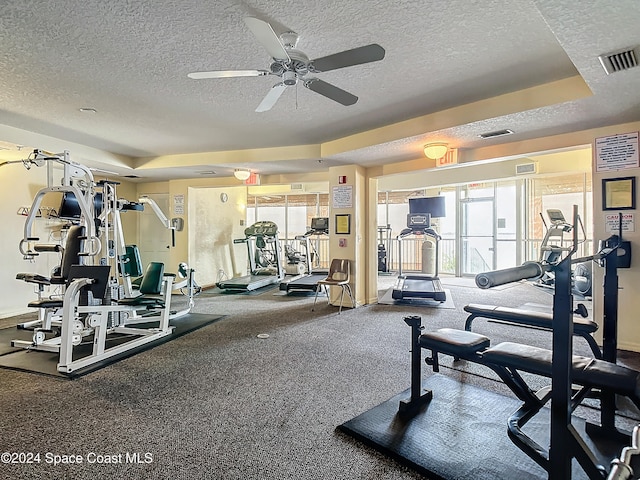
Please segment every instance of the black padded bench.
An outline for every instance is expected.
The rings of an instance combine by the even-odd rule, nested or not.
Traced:
[[[471,331],[472,323],[475,318],[485,318],[520,325],[538,328],[551,331],[553,328],[553,315],[550,313],[533,311],[522,309],[478,304],[470,304],[464,307],[464,310],[470,314],[465,323],[465,331]],[[586,340],[596,359],[602,359],[602,353],[592,334],[596,332],[598,328],[597,322],[578,316],[574,316],[573,321],[574,335],[582,337]]]
[[[490,348],[488,337],[472,332],[446,328],[421,334],[418,340],[420,347],[431,350],[434,356],[434,367],[437,367],[436,353],[440,353],[486,365],[498,373],[502,378],[505,369],[530,373],[550,378],[552,371],[552,352],[546,349],[509,342],[504,342]],[[598,359],[574,355],[572,359],[572,382],[585,387],[606,389],[628,397],[640,408],[640,373],[629,368]]]
[[[549,471],[550,467],[549,451],[523,432],[522,427],[539,412],[550,399],[552,392],[549,386],[534,392],[519,373],[524,372],[548,378],[552,378],[552,351],[536,347],[509,342],[504,342],[492,347],[487,337],[473,332],[445,328],[426,333],[420,333],[421,326],[417,321],[409,323],[412,328],[412,348],[423,348],[431,350],[431,356],[424,360],[438,372],[438,357],[440,353],[482,364],[493,370],[510,389],[523,403],[521,407],[509,417],[507,422],[509,437],[518,447],[541,466]],[[572,384],[571,411],[575,409],[588,394],[594,390],[599,392],[602,413],[616,404],[605,406],[606,399],[616,394],[626,396],[640,409],[640,373],[629,368],[599,359],[572,355],[571,380]],[[419,366],[412,359],[412,397],[400,411],[414,411],[421,401],[428,401],[432,396],[423,395],[419,398],[414,391],[413,379],[419,379]],[[601,475],[601,466],[590,463],[588,467],[594,475]],[[616,420],[610,419],[612,426]],[[605,414],[604,419],[610,415]]]

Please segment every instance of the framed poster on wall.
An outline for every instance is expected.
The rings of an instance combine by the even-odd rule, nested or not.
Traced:
[[[350,234],[350,220],[351,214],[335,214],[335,233],[339,235],[343,235]]]
[[[602,206],[603,210],[631,210],[636,208],[635,196],[636,194],[635,177],[624,177],[620,178],[611,178],[602,180],[602,197],[603,201]]]

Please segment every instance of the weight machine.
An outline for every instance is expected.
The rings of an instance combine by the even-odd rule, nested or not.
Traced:
[[[145,204],[149,204],[165,226],[174,232],[178,225],[169,221],[151,199],[143,196],[138,203],[117,198],[116,188],[118,182],[103,180],[96,183],[89,168],[69,161],[69,152],[51,154],[36,150],[23,163],[27,166],[48,164],[48,185],[37,192],[25,222],[24,237],[20,242],[19,249],[25,259],[31,260],[44,251],[58,251],[62,247],[42,245],[37,237],[32,234],[34,221],[44,196],[48,193],[63,193],[63,201],[60,209],[70,223],[61,269],[64,275],[53,276],[49,279],[35,274],[18,274],[17,278],[38,285],[38,300],[28,305],[39,310],[38,320],[21,324],[18,328],[33,330],[32,341],[13,340],[11,344],[16,347],[59,354],[58,370],[63,373],[70,373],[172,334],[174,327],[168,324],[170,320],[189,313],[194,303],[192,298],[201,290],[194,280],[194,270],[183,263],[179,265],[178,274],[182,280],[175,282],[176,274],[164,273],[164,264],[156,263],[147,269],[138,290],[132,285],[130,272],[141,271],[141,265],[133,265],[139,258],[125,244],[120,215],[121,211],[142,210]],[[189,297],[188,307],[178,312],[171,311],[171,295],[174,288]],[[63,165],[61,185],[54,185],[52,167],[56,163]],[[63,291],[62,295],[43,296],[44,287],[56,285]],[[93,345],[92,352],[83,355],[78,347],[89,342]]]

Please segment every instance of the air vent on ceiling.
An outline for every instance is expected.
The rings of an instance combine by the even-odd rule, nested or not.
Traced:
[[[304,189],[304,185],[301,183],[292,183],[290,189],[291,187],[291,191],[303,191]]]
[[[504,129],[502,130],[494,131],[481,134],[477,135],[481,138],[486,139],[512,134],[514,133],[512,130],[508,129]]]
[[[139,176],[135,175],[126,175],[123,177],[128,178],[140,178]]]
[[[599,56],[598,58],[604,69],[607,74],[625,70],[638,66],[636,53],[632,48]]]
[[[533,174],[537,173],[537,163],[533,162],[531,163],[516,165],[516,174],[519,175]]]

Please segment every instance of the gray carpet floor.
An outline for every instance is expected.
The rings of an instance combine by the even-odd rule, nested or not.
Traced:
[[[466,316],[462,308],[470,302],[518,307],[527,302],[551,306],[552,296],[525,282],[495,291],[476,289],[472,281],[442,281],[451,292],[455,309],[392,305],[371,305],[342,311],[322,301],[312,313],[313,296],[277,296],[270,291],[255,295],[198,295],[193,313],[227,315],[223,320],[72,381],[9,370],[0,370],[0,451],[39,453],[39,461],[27,464],[0,464],[0,478],[43,479],[339,479],[411,479],[424,478],[336,430],[338,425],[377,405],[409,387],[409,329],[402,320],[406,315],[421,315],[427,329],[445,327],[463,328]],[[546,332],[478,321],[475,330],[490,336],[493,343],[510,340],[550,348],[551,336]],[[445,365],[440,373],[507,395],[511,392],[479,367]],[[80,456],[81,464],[52,464],[54,456]],[[633,366],[640,366],[639,355],[626,353],[620,357]],[[380,296],[385,293],[392,279],[381,277]],[[575,353],[589,354],[588,347],[576,340]]]

